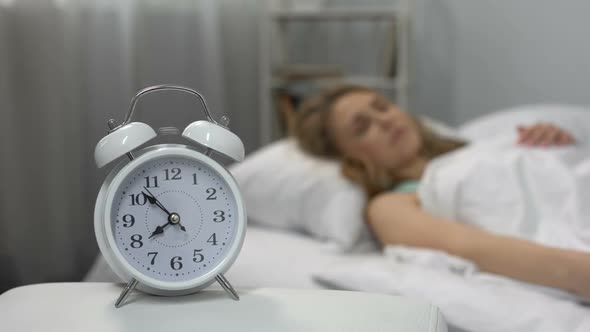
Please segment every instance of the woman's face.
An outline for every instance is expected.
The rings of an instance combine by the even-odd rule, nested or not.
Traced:
[[[328,130],[340,151],[347,156],[357,160],[367,161],[386,169],[398,169],[414,161],[418,154],[422,143],[421,138],[415,123],[410,116],[391,103],[384,97],[374,92],[368,91],[360,91],[347,94],[337,100],[330,112],[328,120]]]

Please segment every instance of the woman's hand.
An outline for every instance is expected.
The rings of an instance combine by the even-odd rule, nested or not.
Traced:
[[[520,126],[517,128],[519,136],[518,140],[518,144],[529,146],[545,146],[543,147],[552,146],[557,146],[570,145],[575,143],[573,136],[568,132],[550,123],[539,123],[529,126]]]

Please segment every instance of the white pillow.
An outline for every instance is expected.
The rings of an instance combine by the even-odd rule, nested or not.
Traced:
[[[363,222],[363,210],[366,203],[366,197],[362,189],[342,176],[337,162],[319,159],[307,155],[302,152],[294,139],[289,138],[273,143],[251,154],[241,163],[234,165],[230,170],[236,179],[245,200],[249,221],[253,223],[270,227],[300,231],[321,239],[334,241],[348,251],[368,238],[367,226]]]
[[[536,105],[525,105],[494,112],[487,115],[468,122],[459,127],[459,134],[471,140],[482,140],[494,137],[500,135],[515,135],[517,125],[529,125],[541,122],[550,122],[570,131],[578,142],[586,142],[590,133],[590,109],[578,106],[553,104],[538,104]]]

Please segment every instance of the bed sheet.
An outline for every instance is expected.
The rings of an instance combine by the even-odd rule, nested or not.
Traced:
[[[341,261],[345,256],[341,254],[341,249],[335,243],[318,241],[308,236],[292,232],[253,226],[248,227],[243,247],[236,261],[225,275],[235,288],[252,288],[267,287],[308,289],[325,288],[313,280],[313,275],[328,265]],[[117,282],[121,281],[118,277],[110,268],[100,254],[83,281],[91,282]],[[379,256],[376,252],[373,256]]]
[[[236,262],[226,274],[231,283],[237,288],[277,287],[284,288],[301,288],[306,289],[323,288],[313,280],[313,275],[327,265],[335,262],[337,258],[341,256],[341,250],[335,243],[318,241],[308,236],[293,232],[250,226],[247,233],[243,248]]]
[[[385,248],[383,256],[372,257],[352,258],[328,265],[314,276],[323,283],[339,289],[397,295],[423,300],[440,308],[449,325],[449,331],[458,332],[554,332],[558,331],[577,332],[590,331],[590,308],[570,300],[556,297],[513,280],[485,273],[477,273],[471,263],[439,251],[392,246]]]

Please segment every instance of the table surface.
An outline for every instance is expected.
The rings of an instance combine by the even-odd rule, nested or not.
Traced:
[[[231,300],[222,290],[206,290],[195,294],[178,297],[156,297],[136,291],[128,297],[123,307],[116,309],[113,304],[123,288],[122,284],[100,283],[55,283],[33,285],[16,288],[0,295],[0,331],[41,331],[45,332],[90,331],[139,331],[143,332],[158,331],[361,331],[447,332],[447,328],[442,316],[437,308],[426,303],[395,296],[355,292],[319,290],[265,289],[238,290],[240,301]]]

